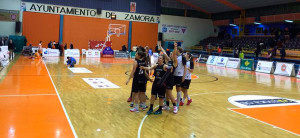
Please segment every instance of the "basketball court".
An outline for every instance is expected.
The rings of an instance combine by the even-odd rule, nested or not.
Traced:
[[[189,90],[193,103],[188,106],[181,106],[177,115],[165,110],[162,115],[146,115],[146,110],[136,114],[129,112],[129,105],[126,101],[131,91],[131,85],[124,85],[127,78],[126,72],[131,70],[133,60],[105,58],[98,59],[81,58],[77,67],[87,69],[93,73],[74,73],[68,69],[62,58],[54,57],[57,62],[52,59],[38,60],[30,60],[21,56],[2,72],[1,79],[1,116],[1,137],[77,137],[160,137],[273,137],[299,137],[300,133],[299,128],[300,121],[298,116],[300,112],[300,105],[295,105],[252,108],[239,108],[227,101],[231,96],[242,95],[256,95],[280,97],[300,100],[298,79],[281,76],[274,78],[274,76],[235,69],[231,69],[201,64],[197,64],[193,75],[198,76],[193,79]],[[83,78],[103,78],[118,86],[118,88],[94,88],[84,81]],[[151,84],[148,82],[146,95],[150,96]]]
[[[300,27],[299,0],[265,0],[261,1],[239,0],[135,0],[87,0],[81,1],[63,0],[0,0],[0,138],[142,138],[296,138],[300,137]],[[189,97],[181,99],[185,89],[177,91],[175,85],[172,91],[173,96],[178,99],[170,106],[172,110],[165,110],[169,105],[168,98],[155,98],[155,96],[164,97],[166,92],[164,90],[175,84],[188,89]],[[151,104],[148,98],[145,103],[143,94],[146,82],[146,96],[156,102]],[[157,84],[152,87],[147,75]],[[146,73],[151,64],[155,71]]]

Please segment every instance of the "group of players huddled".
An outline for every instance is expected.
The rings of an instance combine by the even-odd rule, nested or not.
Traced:
[[[162,110],[170,110],[169,104],[172,103],[173,107],[173,113],[176,114],[179,106],[183,106],[186,99],[187,99],[187,105],[191,105],[192,99],[189,97],[188,92],[189,86],[191,82],[191,74],[194,68],[194,64],[192,59],[192,55],[188,52],[184,53],[183,48],[177,47],[177,43],[174,43],[174,50],[168,56],[164,49],[160,45],[161,52],[158,58],[158,62],[154,65],[150,66],[150,60],[148,52],[148,48],[140,47],[137,48],[135,59],[131,73],[126,83],[126,86],[132,78],[133,78],[131,95],[127,102],[133,102],[129,105],[134,108],[129,109],[132,112],[139,112],[139,108],[145,111],[148,107],[146,104],[147,97],[145,92],[146,92],[147,81],[151,81],[153,83],[152,86],[150,102],[150,107],[147,113],[148,115],[153,114],[157,115],[162,114]],[[159,109],[154,112],[153,109],[153,105],[158,95],[159,99]],[[172,93],[173,87],[176,84],[177,99],[175,99]],[[155,77],[153,82],[149,76],[150,70],[154,70],[153,76]],[[181,92],[185,93],[182,99]]]

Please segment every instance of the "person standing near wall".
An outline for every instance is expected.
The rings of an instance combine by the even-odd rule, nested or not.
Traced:
[[[65,43],[64,50],[67,50],[67,43]]]
[[[280,51],[281,61],[284,61],[285,59],[286,54],[285,47],[283,46]]]
[[[5,43],[4,38],[3,36],[0,42],[0,46],[4,46]]]
[[[64,55],[63,54],[63,44],[64,43],[60,42],[59,47],[60,56]]]
[[[207,47],[208,51],[208,55],[211,55],[212,50],[212,46],[210,42]]]
[[[51,40],[48,44],[48,48],[52,48],[52,42]]]
[[[14,44],[12,40],[10,40],[8,44],[9,55],[9,59],[12,60],[13,60],[14,56],[15,45]]]
[[[72,42],[70,44],[70,49],[73,49],[74,48]]]
[[[38,52],[40,55],[41,57],[42,55],[42,41],[40,41],[38,45]]]

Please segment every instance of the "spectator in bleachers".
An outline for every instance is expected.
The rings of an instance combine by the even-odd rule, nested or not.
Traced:
[[[273,61],[275,57],[275,55],[274,55],[276,51],[275,52],[275,48],[272,48],[272,49],[268,51],[268,56],[270,61]]]
[[[222,56],[222,51],[221,46],[218,46],[218,52],[219,56]]]
[[[264,44],[262,43],[258,43],[255,50],[255,58],[258,59],[258,57],[261,53],[261,46]]]
[[[240,59],[244,59],[244,54],[241,48],[239,51],[239,57]]]
[[[282,47],[280,51],[281,61],[284,61],[285,59],[286,54],[285,47]]]
[[[239,57],[238,53],[238,49],[236,48],[234,48],[233,52],[233,56],[234,58],[238,58]]]
[[[209,55],[211,55],[212,50],[212,46],[210,42],[207,46],[208,54]]]

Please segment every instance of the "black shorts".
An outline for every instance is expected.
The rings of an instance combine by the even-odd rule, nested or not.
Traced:
[[[147,83],[137,83],[139,82],[134,80],[132,83],[132,92],[136,93],[139,92],[146,92],[146,89]]]
[[[189,85],[190,87],[191,80],[187,80],[185,79],[183,83],[182,82],[181,87],[185,89],[189,89]]]
[[[174,76],[170,77],[166,79],[166,84],[165,82],[166,86],[166,89],[171,90],[173,90],[174,82],[174,77],[172,77]]]
[[[174,76],[174,85],[181,87],[182,81],[182,76]]]
[[[152,95],[153,95],[157,96],[157,94],[159,98],[165,98],[165,94],[166,88],[164,85],[158,85],[154,82],[152,86],[151,96]]]

